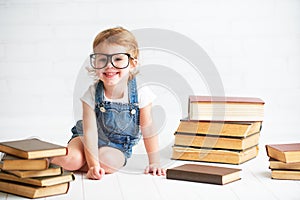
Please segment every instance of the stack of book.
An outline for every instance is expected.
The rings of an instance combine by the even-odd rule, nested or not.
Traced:
[[[270,144],[266,145],[266,148],[267,154],[269,158],[269,167],[271,170],[271,178],[275,179],[292,180],[300,180],[300,143],[288,143],[286,144]]]
[[[50,157],[67,155],[67,149],[66,147],[51,143],[34,138],[31,139],[19,140],[3,142],[0,143],[0,151],[3,155],[0,164],[0,191],[17,195],[29,198],[38,198],[68,193],[69,183],[75,179],[73,172],[65,171],[59,166],[50,164],[49,159]]]
[[[175,133],[175,143],[173,147],[172,159],[222,163],[233,164],[240,164],[256,157],[258,153],[258,146],[264,111],[264,103],[260,98],[240,97],[225,97],[189,96],[189,118],[181,119],[178,127]]]

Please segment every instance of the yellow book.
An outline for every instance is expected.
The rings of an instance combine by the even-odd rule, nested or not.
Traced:
[[[255,146],[245,150],[239,151],[220,149],[207,149],[197,148],[187,147],[177,146],[173,146],[173,148],[172,159],[179,160],[199,161],[206,162],[224,163],[231,164],[240,164],[245,162],[256,157],[258,153],[258,146]]]
[[[278,160],[276,160],[272,158],[270,158],[269,161],[269,168],[272,169],[285,169],[296,170],[300,170],[300,162],[288,163],[283,162]]]
[[[283,170],[275,169],[277,170],[273,169],[275,170],[271,170],[271,177],[274,179],[291,180],[300,180],[300,171],[298,170]]]
[[[225,149],[234,150],[242,150],[247,149],[256,145],[258,145],[260,133],[257,133],[249,136],[245,138],[229,137],[216,137],[207,135],[203,135],[195,134],[197,135],[179,133],[175,133],[175,145],[188,146],[194,147],[211,148]]]
[[[42,177],[32,178],[22,178],[15,176],[16,175],[6,173],[1,171],[0,174],[0,180],[11,181],[26,184],[38,186],[50,186],[67,182],[73,181],[75,178],[74,174],[71,172],[65,172],[61,175],[55,176]]]
[[[6,172],[12,174],[21,178],[26,178],[41,177],[52,176],[61,175],[64,171],[62,167],[57,165],[51,164],[50,164],[49,168],[48,168],[44,170],[3,170]]]
[[[13,182],[8,181],[0,180],[0,191],[20,196],[34,199],[35,198],[39,198],[63,194],[67,193],[69,189],[69,182],[55,185],[47,187],[43,187],[35,186],[24,184]]]
[[[47,158],[33,159],[30,160],[28,159],[19,158],[11,155],[5,154],[0,162],[0,169],[5,170],[44,170],[48,168],[49,164],[49,162]]]
[[[222,136],[241,137],[245,137],[249,136],[258,132],[260,132],[262,124],[263,123],[259,121],[255,122],[224,122],[202,121],[190,120],[186,119],[181,119],[178,127],[176,131],[177,132],[191,134],[203,134],[217,136]]]
[[[18,140],[13,141],[1,142],[0,145],[0,152],[2,152],[15,156],[22,158],[29,159],[45,158],[47,157],[62,156],[67,154],[67,147],[66,147],[41,140],[40,140],[36,138],[35,138],[30,139]]]

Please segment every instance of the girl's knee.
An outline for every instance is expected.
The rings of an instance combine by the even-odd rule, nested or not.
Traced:
[[[125,158],[124,154],[120,151],[116,149],[108,147],[104,147],[106,148],[104,149],[101,148],[99,154],[99,159],[101,167],[105,169],[105,172],[110,174],[116,172],[121,168],[123,167],[125,162]]]
[[[80,154],[69,154],[69,155],[58,157],[52,159],[51,163],[56,164],[63,167],[66,170],[75,171],[80,169],[85,163],[84,157]]]

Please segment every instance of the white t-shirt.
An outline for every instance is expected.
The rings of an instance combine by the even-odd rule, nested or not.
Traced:
[[[148,105],[153,102],[156,97],[156,96],[150,88],[146,86],[144,86],[137,89],[138,94],[138,98],[139,108],[142,108]],[[97,83],[92,85],[91,85],[81,98],[80,97],[81,101],[82,101],[86,103],[93,109],[95,108],[95,92]],[[128,87],[126,87],[123,97],[120,99],[109,99],[104,95],[104,100],[107,101],[116,102],[127,103],[129,102],[128,93]]]

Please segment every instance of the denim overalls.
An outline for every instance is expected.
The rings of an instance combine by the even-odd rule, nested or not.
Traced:
[[[104,101],[104,93],[103,82],[99,81],[96,87],[95,98],[95,111],[97,120],[98,134],[98,147],[108,146],[119,149],[124,153],[126,159],[131,157],[132,151],[132,147],[140,140],[141,134],[139,124],[139,116],[140,114],[138,104],[138,96],[137,92],[136,79],[128,80],[128,91],[129,103],[124,103]],[[82,124],[82,120],[79,120],[73,128],[72,127],[73,138],[83,134]]]

